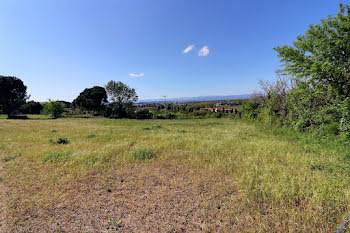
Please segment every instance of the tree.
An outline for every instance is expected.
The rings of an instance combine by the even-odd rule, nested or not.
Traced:
[[[340,8],[336,16],[330,16],[326,19],[321,20],[321,24],[311,25],[304,35],[298,36],[296,41],[293,42],[293,46],[284,46],[273,48],[278,52],[278,56],[280,57],[284,67],[284,72],[292,75],[300,79],[305,79],[309,85],[315,86],[320,85],[330,85],[344,98],[350,96],[350,34],[350,6],[340,4]]]
[[[49,100],[49,102],[44,105],[43,112],[44,114],[51,115],[51,117],[55,119],[61,117],[62,113],[64,112],[64,108],[63,104],[59,101],[55,101]]]
[[[16,78],[17,77],[4,76],[0,76],[0,108],[2,109],[3,113],[8,114],[9,118],[22,104],[24,104],[27,98],[27,88],[20,79]]]
[[[73,102],[73,106],[76,107],[81,108],[85,110],[99,112],[104,109],[105,105],[106,102],[107,104],[107,94],[105,88],[97,86],[95,86],[91,88],[87,88],[82,92],[79,95]]]
[[[107,110],[107,115],[109,116],[113,116],[118,118],[129,117],[134,117],[134,110],[133,101],[137,101],[138,97],[134,88],[131,88],[127,85],[121,82],[109,81],[106,86],[106,90],[110,100],[112,101]]]
[[[40,114],[40,113],[43,108],[43,106],[38,102],[32,101],[30,101],[26,103],[20,107],[20,109],[21,113],[26,114]]]
[[[110,99],[114,102],[123,103],[125,103],[137,101],[138,97],[134,88],[131,88],[127,85],[119,81],[117,82],[113,81],[109,81],[106,86],[106,89]]]
[[[350,91],[350,16],[350,9],[349,5],[340,4],[340,8],[337,14],[321,20],[321,24],[311,25],[304,35],[298,36],[296,41],[293,42],[293,46],[283,46],[274,48],[276,49],[283,65],[283,74],[289,74],[295,80],[295,89],[288,94],[287,101],[288,114],[286,119],[288,124],[301,130],[305,130],[312,127],[327,128],[339,125],[339,130],[346,134],[350,139],[350,107],[349,103]]]

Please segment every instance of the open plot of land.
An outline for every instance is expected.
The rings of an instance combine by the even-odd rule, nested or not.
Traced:
[[[0,148],[2,172],[0,178],[0,185],[6,192],[1,192],[4,208],[1,213],[0,224],[14,232],[161,232],[204,231],[208,232],[303,231],[331,231],[349,210],[350,188],[349,163],[346,158],[346,146],[328,145],[303,141],[290,136],[276,133],[253,124],[227,119],[187,120],[151,120],[147,121],[95,119],[21,120],[2,120],[0,122]],[[68,138],[68,144],[55,142],[60,138]],[[150,152],[152,156],[144,158],[138,154]]]

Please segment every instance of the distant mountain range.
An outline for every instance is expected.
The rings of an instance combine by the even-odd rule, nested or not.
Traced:
[[[240,94],[242,95],[238,95],[218,96],[208,96],[190,97],[186,97],[172,98],[166,99],[166,102],[194,102],[213,101],[231,100],[242,99],[247,99],[251,97],[253,95],[251,94]],[[145,100],[141,100],[137,101],[137,103],[141,103],[158,102],[164,102],[164,99],[149,99]]]

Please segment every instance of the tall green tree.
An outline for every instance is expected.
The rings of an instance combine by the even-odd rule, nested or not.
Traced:
[[[17,77],[5,76],[0,76],[0,108],[2,109],[3,113],[8,114],[8,116],[12,115],[20,106],[24,104],[27,98],[27,87],[23,84],[22,80],[18,79]]]
[[[105,88],[99,86],[95,86],[91,88],[87,88],[82,92],[79,95],[73,102],[73,106],[76,107],[84,109],[90,111],[99,112],[104,109],[105,105],[106,102],[107,104],[107,94]]]
[[[283,74],[289,74],[294,79],[296,86],[294,90],[288,94],[287,99],[288,116],[287,121],[294,127],[304,130],[312,127],[323,128],[335,127],[339,126],[339,130],[345,133],[350,139],[350,107],[349,103],[350,95],[350,6],[341,4],[337,14],[333,16],[329,16],[318,24],[310,26],[304,34],[297,37],[292,46],[282,46],[274,48],[282,62],[283,66]]]
[[[330,16],[326,19],[321,20],[321,24],[311,25],[304,35],[299,35],[296,41],[293,42],[293,46],[283,46],[275,48],[284,66],[284,72],[292,75],[299,79],[305,80],[308,85],[316,86],[319,85],[330,85],[344,98],[350,96],[350,14],[349,16],[350,9],[349,5],[340,4],[340,8],[338,12],[335,16]]]
[[[111,102],[126,103],[137,101],[138,97],[134,88],[131,88],[127,85],[119,81],[117,82],[113,81],[109,81],[106,86],[106,88],[109,98],[113,101]]]
[[[134,110],[133,101],[137,101],[138,97],[134,88],[131,88],[127,85],[119,81],[117,82],[113,81],[109,81],[106,86],[106,90],[109,98],[112,102],[109,106],[107,110],[108,115],[118,118],[128,117],[133,119],[134,115]]]

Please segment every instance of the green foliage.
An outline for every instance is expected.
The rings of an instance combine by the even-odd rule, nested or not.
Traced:
[[[112,101],[112,103],[108,105],[107,109],[106,110],[105,116],[109,117],[118,118],[134,118],[135,116],[135,109],[133,105],[133,101],[137,101],[138,97],[134,88],[131,88],[127,85],[121,82],[109,81],[106,86],[106,90],[110,100]]]
[[[122,103],[126,103],[130,102],[137,101],[138,97],[134,88],[131,88],[127,85],[119,81],[117,82],[113,81],[109,81],[106,86],[106,90],[108,94],[110,99],[114,102]]]
[[[58,138],[56,142],[58,143],[56,144],[68,144],[69,142],[68,138],[64,137],[59,137],[61,138]]]
[[[16,156],[12,156],[8,155],[10,156],[6,156],[2,159],[6,162],[8,162],[12,160],[16,159]]]
[[[177,116],[173,113],[168,113],[166,117],[168,118],[166,119],[175,119],[176,117]]]
[[[137,111],[135,115],[136,119],[152,119],[153,117],[152,111],[151,113],[148,109],[143,109],[138,111]]]
[[[55,119],[61,117],[62,113],[64,112],[64,108],[63,104],[59,101],[55,101],[49,100],[49,102],[44,104],[43,113],[50,116]]]
[[[107,106],[105,114],[106,117],[117,118],[133,118],[135,117],[134,113],[134,109],[135,109],[132,103],[123,103],[113,102]]]
[[[141,149],[137,151],[133,154],[134,159],[139,160],[144,160],[148,159],[147,160],[153,159],[157,156],[153,153],[153,151],[149,149]]]
[[[27,96],[27,88],[19,78],[7,76],[1,76],[0,74],[0,109],[1,111],[9,116],[15,113],[21,105],[23,105],[28,97]]]
[[[344,132],[348,132],[347,133],[350,138],[350,97],[347,97],[340,105],[341,116],[340,123],[340,130]]]
[[[253,100],[249,101],[247,101],[243,102],[241,110],[242,116],[243,118],[248,119],[256,119],[261,110],[260,105],[259,103]]]
[[[298,36],[296,41],[293,42],[293,46],[284,46],[275,48],[280,58],[283,65],[283,70],[278,74],[282,74],[284,78],[279,77],[276,81],[271,83],[265,82],[261,82],[260,84],[264,93],[258,101],[244,102],[240,111],[242,116],[249,119],[257,119],[262,122],[289,126],[297,129],[301,131],[313,131],[318,132],[322,135],[321,131],[333,135],[344,134],[350,137],[350,83],[348,78],[350,74],[348,67],[350,66],[350,61],[348,54],[350,55],[348,34],[350,31],[350,24],[349,5],[340,5],[340,10],[336,16],[330,16],[326,19],[322,20],[320,24],[315,25],[311,25],[304,35]]]
[[[99,112],[103,110],[105,106],[105,103],[107,103],[107,95],[106,91],[103,87],[95,86],[91,88],[87,88],[82,92],[79,95],[72,103],[75,108],[79,108],[90,111]]]
[[[334,122],[330,124],[324,126],[325,131],[329,134],[334,135],[338,135],[339,133],[340,124],[338,122]]]
[[[350,42],[349,38],[350,24],[349,6],[341,4],[339,11],[336,16],[330,16],[326,19],[321,20],[321,24],[311,25],[304,35],[298,36],[296,41],[293,42],[293,46],[284,46],[275,48],[284,66],[284,72],[302,79],[306,79],[309,85],[315,86],[322,85],[328,85],[334,88],[337,93],[342,96],[350,96],[349,68],[350,64],[349,55],[350,51],[348,46]]]
[[[49,142],[55,144],[69,144],[69,141],[67,137],[60,137],[56,140],[50,139]]]
[[[42,107],[41,103],[33,101],[30,101],[26,103],[20,107],[20,109],[21,113],[26,114],[40,114],[43,108],[43,105]]]

